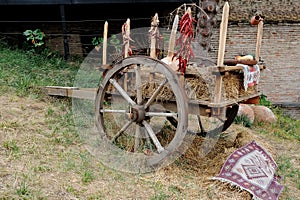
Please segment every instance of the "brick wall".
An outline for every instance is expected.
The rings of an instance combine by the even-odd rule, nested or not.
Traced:
[[[262,72],[259,88],[272,102],[300,102],[300,67],[299,63],[300,55],[300,2],[295,0],[229,0],[230,10],[229,23],[225,57],[230,58],[239,53],[255,53],[256,35],[256,27],[249,26],[249,19],[256,14],[261,14],[264,18],[264,26],[261,56],[265,63],[267,69]],[[217,42],[219,33],[216,29],[213,39],[214,45],[212,56],[216,56],[218,46]],[[220,8],[222,8],[224,1],[220,1]],[[221,11],[218,16],[219,21],[221,18]]]
[[[267,69],[262,72],[261,77],[261,81],[258,88],[273,102],[299,102],[300,96],[300,66],[299,62],[300,56],[300,24],[264,24],[263,36],[261,52],[261,56],[267,68]],[[235,55],[242,53],[251,53],[255,54],[257,28],[249,26],[249,24],[240,24],[236,25],[229,25],[227,34],[225,58],[230,59],[234,58]],[[219,30],[215,30],[214,36],[212,40],[213,50],[210,55],[215,59],[216,59],[218,44],[218,38]]]
[[[298,106],[294,107],[282,107],[284,114],[285,114],[293,118],[300,120],[300,107]]]

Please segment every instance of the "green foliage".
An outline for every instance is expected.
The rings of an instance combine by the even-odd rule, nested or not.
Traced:
[[[36,47],[42,46],[44,43],[43,39],[45,38],[45,34],[39,29],[35,29],[37,30],[27,30],[23,32],[23,34],[26,38],[27,41],[30,41],[33,46]]]
[[[117,46],[121,44],[121,42],[117,37],[116,35],[112,35],[109,40],[109,44]]]
[[[87,198],[87,200],[101,200],[105,199],[103,194],[101,193],[103,192],[99,192],[96,194],[92,195]]]
[[[120,53],[122,51],[122,47],[121,40],[116,36],[118,35],[113,35],[109,38],[108,43],[108,45],[112,47],[113,48],[113,52],[115,51],[116,53]]]
[[[94,37],[92,40],[92,44],[95,46],[97,46],[103,43],[103,38],[98,37]]]
[[[263,94],[260,96],[260,100],[259,104],[265,106],[269,107],[272,106],[271,102],[268,100],[266,95]]]
[[[252,125],[252,124],[249,118],[245,115],[239,115],[241,116],[236,116],[234,120],[235,125],[236,124],[239,124],[244,126],[247,127],[251,127]]]
[[[122,48],[121,46],[121,42],[119,38],[118,39],[117,35],[113,34],[109,39],[108,41],[108,45],[113,46],[116,50],[120,50]],[[103,38],[99,37],[96,37],[92,38],[92,43],[95,47],[96,46],[103,44]]]
[[[291,140],[296,140],[300,142],[300,120],[295,120],[297,119],[292,118],[284,113],[282,108],[272,106],[274,107],[271,107],[272,112],[274,113],[277,119],[276,122],[272,123],[256,123],[254,124],[254,128],[259,132],[265,134],[269,134],[274,135],[279,138]]]
[[[27,51],[27,52],[31,54],[40,53],[45,49],[44,45],[44,41],[43,41],[46,35],[39,29],[35,29],[37,30],[27,30],[23,32],[23,34],[25,37],[27,41],[26,45],[25,43],[25,48]]]

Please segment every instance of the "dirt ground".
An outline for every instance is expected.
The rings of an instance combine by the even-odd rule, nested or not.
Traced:
[[[152,173],[142,174],[128,174],[113,170],[102,164],[88,153],[77,138],[69,135],[68,129],[63,126],[60,119],[67,111],[51,101],[46,100],[42,101],[29,98],[21,98],[10,95],[1,95],[0,101],[0,199],[226,199],[230,200],[237,199],[252,199],[251,194],[225,183],[209,179],[219,173],[223,164],[227,158],[235,149],[255,140],[260,144],[276,159],[283,156],[288,157],[295,168],[300,171],[300,163],[299,144],[288,141],[284,141],[272,136],[259,134],[252,130],[234,124],[224,133],[225,137],[219,140],[214,149],[206,157],[201,157],[197,145],[201,142],[201,138],[196,138],[189,150],[180,158],[170,165]],[[300,199],[300,186],[294,181],[294,177],[288,177],[281,182],[285,187],[280,199]]]

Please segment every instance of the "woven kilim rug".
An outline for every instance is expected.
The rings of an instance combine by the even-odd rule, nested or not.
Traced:
[[[267,152],[259,145],[254,141],[253,141],[248,144],[234,151],[229,157],[226,161],[222,168],[220,173],[212,179],[230,183],[231,184],[249,192],[253,195],[253,199],[264,200],[277,200],[284,187],[277,182],[277,177],[275,174],[277,167],[276,163],[268,152]]]

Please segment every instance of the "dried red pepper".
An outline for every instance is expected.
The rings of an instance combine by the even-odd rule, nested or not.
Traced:
[[[175,53],[173,58],[176,56],[179,62],[178,67],[178,71],[180,71],[184,75],[189,59],[195,56],[191,47],[191,44],[194,38],[194,27],[193,22],[197,22],[193,17],[191,13],[191,9],[190,6],[182,17],[179,23],[180,31],[180,35],[176,41],[176,45],[179,46],[179,50]]]

